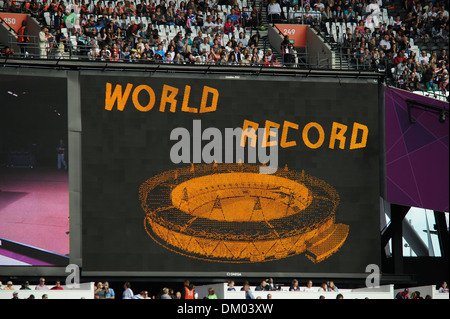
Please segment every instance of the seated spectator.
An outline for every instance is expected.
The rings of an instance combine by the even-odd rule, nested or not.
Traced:
[[[208,293],[208,295],[204,298],[207,299],[218,299],[217,295],[216,295],[214,290],[213,288],[209,288]]]
[[[14,55],[15,54],[14,50],[9,47],[10,46],[6,46],[0,50],[0,56],[3,57],[9,57]]]
[[[160,297],[160,299],[172,299],[172,298],[169,294],[169,289],[167,288],[163,288],[162,292],[163,292]]]
[[[234,288],[235,282],[233,280],[229,280],[228,283],[227,287],[227,291],[236,291],[235,286]]]
[[[241,291],[244,291],[245,293],[245,298],[248,299],[255,299],[255,298],[252,293],[251,291],[249,282],[245,282],[242,288],[241,287]]]
[[[242,54],[239,49],[239,47],[235,46],[232,52],[229,53],[229,56],[233,56],[234,61],[232,61],[237,63],[237,64],[241,63],[241,62],[243,58]]]
[[[100,48],[99,50],[97,43],[96,45],[95,43],[91,49],[88,54],[89,58],[89,60],[96,60],[100,53]]]
[[[411,71],[407,80],[407,90],[412,91],[414,91],[419,90],[419,86],[420,78],[414,67]]]
[[[230,18],[234,26],[235,25],[239,25],[239,18],[236,12],[236,9],[235,8],[231,8],[230,13],[231,14],[227,15],[227,21],[229,17]]]
[[[363,52],[360,57],[360,62],[361,66],[365,69],[369,69],[371,64],[371,59],[372,57],[370,52],[368,48],[365,48]]]
[[[105,299],[115,299],[115,294],[114,289],[110,287],[109,282],[104,282],[105,294]]]
[[[35,290],[46,290],[50,289],[45,285],[45,278],[41,277],[39,281],[39,284],[35,286]]]
[[[224,32],[224,25],[222,19],[218,18],[215,23],[216,25],[217,30],[216,33],[223,34]]]
[[[140,293],[133,296],[132,299],[151,299],[148,294],[148,291],[141,291]]]
[[[250,15],[247,11],[247,8],[245,7],[243,7],[242,10],[240,17],[240,23],[243,28],[247,28],[251,27],[251,19]]]
[[[391,44],[390,37],[389,35],[385,35],[383,39],[380,41],[379,45],[381,50],[383,50],[386,54],[389,51],[391,51]]]
[[[289,291],[300,291],[300,288],[298,284],[298,280],[297,279],[293,279],[291,283],[291,285],[289,289]]]
[[[418,63],[423,66],[428,65],[429,63],[429,58],[426,51],[422,49],[420,57],[418,59]]]
[[[166,58],[165,57],[165,52],[163,48],[163,45],[160,43],[159,43],[154,53],[155,53],[155,57],[157,55],[162,59]]]
[[[178,11],[175,18],[175,24],[179,26],[186,26],[186,19],[185,12],[183,11]]]
[[[275,57],[273,54],[271,47],[270,49],[269,47],[266,51],[265,55],[267,56],[268,61],[273,62]],[[273,278],[270,278],[269,284],[271,284],[274,289],[273,284]]]
[[[419,291],[414,291],[411,295],[410,299],[424,299],[421,295]]]
[[[338,5],[334,11],[333,10],[332,16],[332,20],[337,23],[338,22],[345,22],[344,12],[341,7],[341,6]]]
[[[307,283],[306,287],[302,290],[305,292],[313,292],[316,290],[313,288],[313,284],[311,280],[308,280]]]
[[[264,55],[261,62],[263,66],[267,67],[270,66],[271,66],[271,61],[269,61],[266,55]]]
[[[25,281],[23,285],[21,286],[20,290],[31,290],[31,288],[29,286],[29,281]],[[0,285],[1,287],[1,283]]]
[[[361,19],[355,29],[355,32],[358,37],[360,37],[364,34],[365,30],[364,22]]]
[[[224,32],[225,34],[229,34],[229,33],[233,34],[235,29],[234,24],[231,18],[230,19],[228,16],[227,21],[224,26]]]
[[[301,21],[301,19],[303,16],[302,10],[300,10],[300,6],[297,4],[290,8],[288,15],[289,15],[289,20],[296,23]]]
[[[134,294],[131,288],[131,283],[129,282],[125,282],[124,287],[124,291],[122,295],[122,299],[133,299],[131,298],[135,295]]]
[[[278,57],[274,57],[272,64],[273,67],[282,67],[281,63],[279,62]]]
[[[262,280],[259,285],[255,288],[255,291],[266,291],[270,290],[270,289],[266,280]],[[267,57],[265,57],[267,62],[268,63],[264,66],[269,66],[270,63],[269,62],[267,59]]]
[[[348,6],[346,10],[344,12],[344,16],[345,22],[349,23],[353,23],[357,21],[356,13],[353,10],[352,6]]]
[[[158,6],[152,16],[152,22],[158,25],[161,25],[166,24],[166,18],[165,13],[164,15],[161,9],[161,6]]]
[[[239,37],[237,41],[237,44],[242,43],[243,46],[246,47],[248,46],[248,41],[246,37],[245,36],[244,32],[240,32],[239,35]]]
[[[330,281],[328,284],[328,291],[333,292],[337,292],[339,291],[337,287],[336,286],[333,281]]]
[[[321,292],[327,292],[328,290],[327,284],[326,283],[322,283],[318,291]]]
[[[312,26],[317,24],[321,22],[319,20],[320,16],[319,13],[311,10],[309,5],[306,5],[304,15],[305,23]]]
[[[55,286],[52,287],[51,290],[63,290],[63,286],[62,288],[61,283],[59,280],[55,282]]]
[[[441,286],[440,286],[438,290],[440,294],[441,293],[449,293],[449,289],[447,285],[447,282],[444,281]],[[447,74],[447,78],[448,80],[448,76]]]
[[[406,59],[405,55],[405,51],[401,50],[403,51],[400,51],[397,55],[394,60],[394,64],[397,65],[400,63],[401,63]]]
[[[212,15],[208,15],[205,22],[203,23],[202,30],[204,32],[207,34],[211,35],[216,32],[219,30],[217,30],[217,26],[213,21],[213,17]]]
[[[396,30],[399,30],[402,26],[403,21],[401,19],[400,15],[397,15],[395,19],[392,22],[392,24]]]

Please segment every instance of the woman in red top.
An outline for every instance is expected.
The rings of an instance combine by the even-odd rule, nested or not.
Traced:
[[[234,25],[232,20],[230,19],[232,18],[227,18],[227,22],[224,25],[224,33],[226,34],[230,33],[234,33]]]
[[[358,35],[363,35],[365,31],[364,21],[363,23],[362,19],[359,23],[359,25],[355,27],[355,33],[358,37]]]

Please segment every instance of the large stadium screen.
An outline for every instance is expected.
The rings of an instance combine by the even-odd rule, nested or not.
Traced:
[[[69,264],[69,229],[68,132],[67,87],[65,77],[24,76],[1,74],[0,79],[0,266],[10,267],[6,270],[10,275],[11,267],[44,266],[60,266]]]
[[[84,271],[128,272],[173,275],[184,273],[206,276],[219,274],[320,273],[364,273],[368,264],[379,264],[379,154],[380,150],[378,85],[376,81],[364,80],[342,81],[326,79],[299,79],[210,76],[186,77],[180,74],[137,76],[80,76],[82,125],[82,255]]]

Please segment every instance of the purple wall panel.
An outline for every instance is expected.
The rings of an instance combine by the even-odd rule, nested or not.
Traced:
[[[418,109],[412,109],[412,117],[416,120],[416,124],[410,124],[406,99],[415,100],[422,103],[448,109],[448,103],[390,87],[386,87],[385,92],[386,101],[385,105],[386,109],[386,198],[388,202],[408,206],[412,206],[441,211],[449,211],[449,118],[444,123],[440,123],[438,114]]]

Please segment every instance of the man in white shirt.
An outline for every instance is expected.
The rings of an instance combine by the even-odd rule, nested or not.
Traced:
[[[210,52],[210,48],[209,37],[205,37],[203,42],[199,45],[199,51],[200,55],[204,55],[209,53]]]
[[[122,295],[122,299],[132,299],[134,295],[134,294],[130,287],[132,287],[131,286],[130,282],[126,282],[124,285],[124,291]]]
[[[311,280],[308,280],[307,285],[303,290],[305,292],[316,292],[317,290],[318,289],[313,289],[312,284],[313,284]]]
[[[442,12],[443,16],[443,18],[447,18],[449,17],[449,13],[446,9],[445,11],[445,6],[443,3],[440,8],[440,12]]]
[[[313,6],[314,10],[319,12],[323,9],[325,9],[325,7],[323,3],[321,3],[321,0],[316,0],[315,4]]]
[[[73,12],[76,14],[78,14],[80,13],[80,9],[79,2],[78,0],[75,0],[74,3],[71,4],[67,6],[66,13],[69,14],[74,10]]]
[[[40,278],[39,284],[37,286],[36,284],[35,290],[46,290],[50,289],[45,285],[45,278]]]
[[[210,35],[217,31],[217,26],[212,20],[212,15],[209,15],[206,20],[203,24],[202,29],[202,31]]]
[[[419,56],[418,61],[419,64],[422,65],[428,65],[429,61],[429,58],[426,52],[426,51],[422,50],[424,51],[421,51],[421,56]]]
[[[47,58],[47,52],[49,45],[48,39],[49,37],[49,30],[47,27],[43,27],[39,33],[39,40],[38,38],[40,53],[40,58],[43,59]]]
[[[389,51],[391,49],[391,45],[389,39],[389,35],[385,35],[385,37],[380,41],[379,45],[381,49],[385,52]]]

